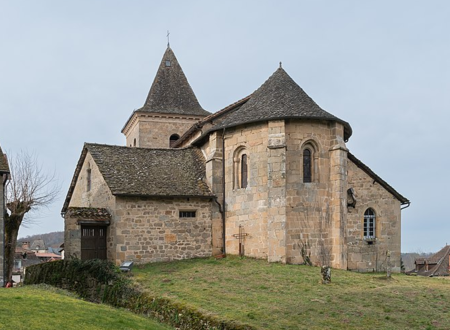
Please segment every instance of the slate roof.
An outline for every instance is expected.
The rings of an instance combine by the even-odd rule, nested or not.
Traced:
[[[220,124],[214,127],[215,130],[221,128],[262,121],[293,118],[298,119],[307,119],[333,121],[342,123],[344,126],[344,137],[346,141],[352,135],[352,129],[348,123],[329,113],[318,106],[290,76],[280,66],[268,79],[261,87],[254,92],[249,100],[242,107],[226,116]]]
[[[341,122],[344,126],[344,139],[348,140],[352,134],[352,130],[350,124],[329,113],[318,106],[290,76],[280,66],[263,85],[250,95],[236,102],[209,116],[204,118],[198,123],[193,125],[177,142],[174,147],[181,145],[184,141],[195,133],[204,129],[200,137],[195,142],[199,142],[211,132],[221,129],[235,126],[269,120],[290,119],[323,120]],[[205,130],[204,126],[209,123],[213,126]]]
[[[9,173],[9,168],[6,156],[5,153],[4,155],[0,146],[0,173]]]
[[[375,181],[377,182],[395,197],[400,201],[402,205],[408,204],[409,206],[410,202],[410,201],[399,193],[391,186],[374,172],[366,165],[352,154],[353,153],[348,152],[348,159],[352,161],[353,163],[367,174]]]
[[[86,143],[76,169],[62,212],[66,212],[79,174],[87,152],[91,154],[112,194],[116,196],[168,197],[214,197],[204,180],[205,176],[205,166],[203,156],[199,149],[192,147],[181,149],[157,149],[126,147]]]
[[[68,214],[73,217],[76,217],[84,219],[101,220],[110,220],[111,216],[107,209],[105,208],[80,207],[69,207],[67,211]]]
[[[46,250],[46,247],[45,243],[43,239],[38,239],[34,241],[33,241],[31,245],[30,250]]]
[[[177,114],[206,116],[211,114],[201,107],[181,67],[178,62],[172,49],[168,47],[164,54],[157,73],[150,90],[144,106],[137,111]],[[170,66],[165,64],[170,62]]]

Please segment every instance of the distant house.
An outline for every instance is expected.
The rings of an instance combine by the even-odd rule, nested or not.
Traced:
[[[433,277],[434,276],[449,276],[450,274],[449,268],[450,262],[450,246],[448,244],[438,252],[432,256],[428,258],[417,258],[415,261],[415,269],[411,273],[416,273],[417,275]]]
[[[37,239],[31,243],[27,241],[22,242],[22,245],[16,247],[15,252],[13,274],[13,278],[14,282],[20,282],[22,279],[25,272],[26,267],[37,264],[47,262],[58,260],[61,260],[61,256],[57,249],[51,248],[46,248],[45,242],[41,239]]]
[[[34,241],[33,241],[31,245],[30,249],[36,252],[37,253],[46,253],[47,251],[46,245],[44,241],[42,239],[38,239]]]
[[[6,191],[5,186],[9,176],[9,168],[8,163],[6,157],[3,153],[0,146],[0,178],[1,182],[0,187],[0,287],[4,286],[5,263],[4,252],[4,221],[6,213],[6,209],[5,192]]]

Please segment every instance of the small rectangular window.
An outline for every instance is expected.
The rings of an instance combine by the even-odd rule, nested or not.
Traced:
[[[196,216],[196,211],[179,211],[179,217],[182,218],[195,218]]]

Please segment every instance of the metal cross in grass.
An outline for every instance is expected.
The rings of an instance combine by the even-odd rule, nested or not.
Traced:
[[[233,238],[234,237],[237,239],[239,239],[239,256],[242,257],[244,256],[244,238],[250,234],[244,232],[244,229],[242,225],[239,225],[239,233],[237,234],[233,234]]]

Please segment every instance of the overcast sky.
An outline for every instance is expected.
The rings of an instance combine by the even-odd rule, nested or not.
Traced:
[[[49,172],[56,170],[62,188],[59,199],[40,215],[37,223],[20,231],[20,236],[64,230],[60,211],[84,142],[125,145],[125,137],[119,132],[133,111],[143,105],[167,44],[166,33],[170,29],[170,43],[201,105],[210,112],[215,112],[256,90],[277,68],[282,60],[284,69],[322,108],[351,124],[354,133],[347,145],[351,152],[413,203],[402,212],[402,252],[436,251],[450,241],[450,218],[447,212],[450,185],[449,162],[450,74],[450,1],[444,1],[274,1],[145,1],[79,0],[75,1],[45,0],[0,1],[0,145],[6,153],[24,150],[36,153]]]

